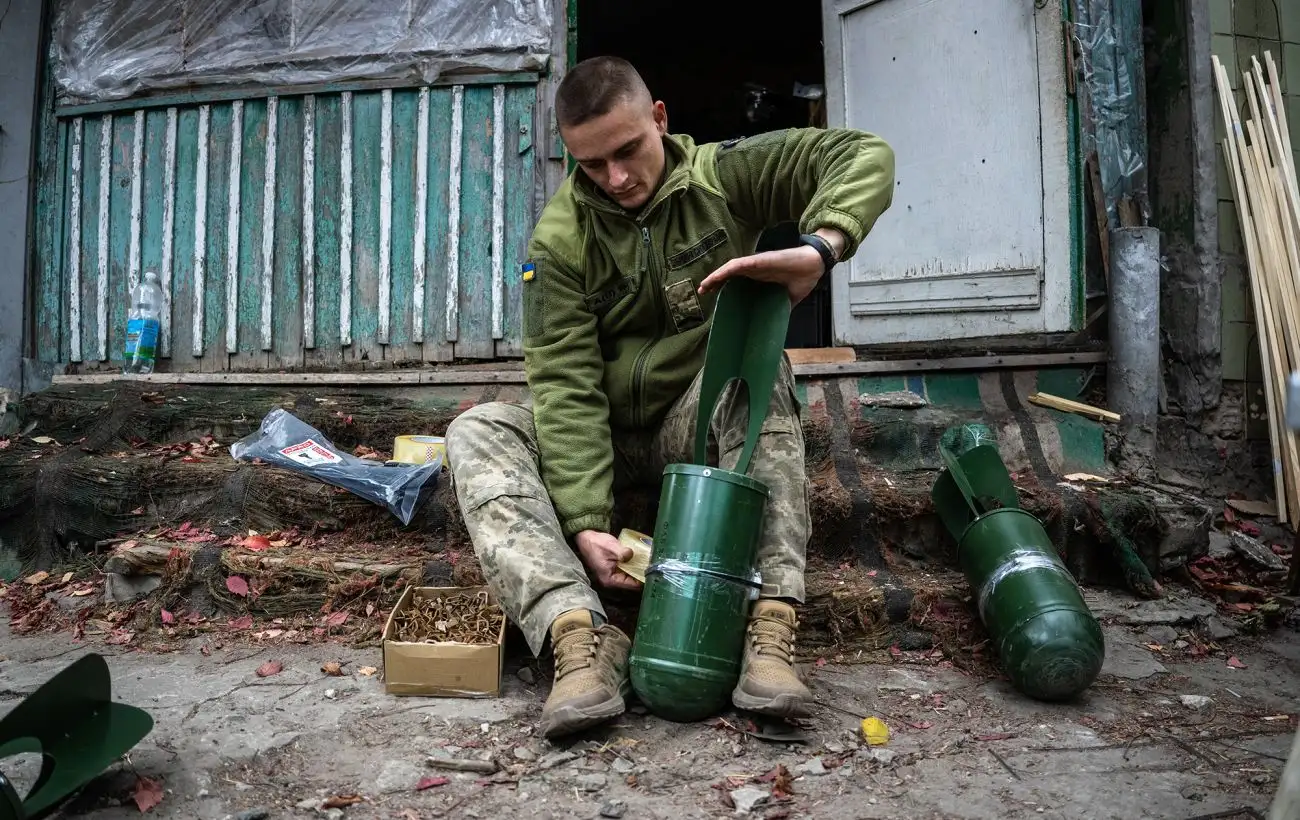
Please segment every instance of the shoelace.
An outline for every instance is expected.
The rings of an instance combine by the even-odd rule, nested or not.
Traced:
[[[556,673],[557,680],[575,671],[589,667],[593,664],[600,638],[594,630],[578,628],[561,635],[555,643]]]
[[[761,656],[772,656],[791,664],[793,656],[793,629],[787,624],[779,620],[767,618],[758,618],[750,624],[749,631],[756,653]]]

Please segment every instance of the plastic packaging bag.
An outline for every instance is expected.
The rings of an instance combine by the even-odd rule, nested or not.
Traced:
[[[405,525],[409,524],[426,485],[435,480],[443,465],[441,453],[430,463],[418,465],[373,462],[341,452],[322,433],[280,407],[268,413],[257,431],[231,445],[231,456],[240,461],[251,461],[255,459],[305,475],[340,488],[387,508]]]

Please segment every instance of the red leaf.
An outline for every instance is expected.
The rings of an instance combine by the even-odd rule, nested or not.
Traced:
[[[1238,521],[1238,529],[1246,534],[1257,537],[1262,532],[1256,523],[1248,521]]]
[[[1236,523],[1236,516],[1231,507],[1225,506],[1223,513],[1226,522],[1231,523]]]
[[[921,721],[917,722],[907,722],[907,725],[918,730],[925,730],[930,728],[934,725],[928,721]]]
[[[868,578],[869,577],[875,577],[877,576],[877,572],[876,570],[872,570],[867,573]]]
[[[416,791],[422,791],[431,788],[445,785],[451,781],[448,778],[439,776],[427,776],[420,780],[416,787]]]
[[[192,522],[186,521],[179,526],[176,530],[176,534],[184,534],[190,531],[192,527]]]
[[[228,626],[233,629],[248,629],[252,627],[253,623],[253,619],[251,615],[244,615],[229,621]]]
[[[143,777],[138,777],[133,795],[133,799],[141,813],[145,813],[161,803],[163,796],[162,785],[156,781]]]
[[[1235,656],[1231,656],[1227,661],[1227,665],[1232,668],[1243,669],[1248,667]]]
[[[165,609],[160,612],[162,623],[167,624],[171,624],[175,622],[175,616],[169,611]]]
[[[278,661],[267,661],[257,668],[256,673],[258,677],[268,677],[280,673],[283,669],[282,663]]]
[[[349,613],[343,610],[330,614],[326,619],[326,623],[328,626],[335,627],[340,626],[348,620]]]
[[[241,542],[241,546],[252,551],[263,551],[271,548],[271,544],[270,539],[263,535],[254,535],[246,538]]]
[[[9,447],[11,443],[10,439],[6,438],[0,438],[0,449],[5,449]]]
[[[229,576],[226,581],[226,587],[232,594],[243,597],[247,597],[249,593],[249,587],[247,581],[239,576]]]
[[[901,649],[895,644],[890,646],[889,650],[892,656],[896,658],[901,657],[902,653]]]
[[[827,662],[824,657],[817,658],[817,660],[815,665],[820,668],[825,666]]]

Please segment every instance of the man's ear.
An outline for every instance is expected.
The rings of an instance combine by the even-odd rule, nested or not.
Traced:
[[[653,115],[658,133],[662,136],[668,134],[668,122],[665,104],[661,101],[655,101],[652,108]]]

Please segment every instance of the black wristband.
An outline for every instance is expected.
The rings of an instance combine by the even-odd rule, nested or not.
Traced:
[[[827,242],[820,237],[814,234],[802,234],[799,238],[801,243],[813,247],[819,253],[822,258],[824,266],[824,274],[829,274],[836,263],[835,256],[833,250]]]

